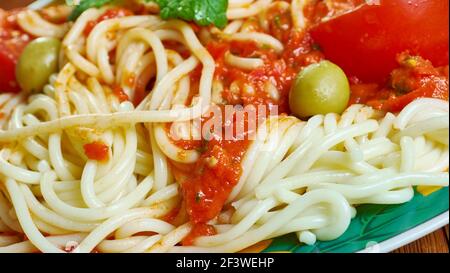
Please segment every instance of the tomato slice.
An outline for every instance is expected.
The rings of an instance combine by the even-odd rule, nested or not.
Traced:
[[[434,66],[441,66],[448,65],[449,51],[449,0],[379,0],[371,2],[374,4],[365,4],[350,12],[313,26],[311,30],[312,37],[322,48],[327,58],[342,67],[350,77],[354,76],[365,82],[382,82],[396,66],[395,58],[397,54],[406,51],[413,55],[419,55],[431,61]]]
[[[16,92],[21,91],[15,79],[15,67],[18,56],[15,51],[10,51],[11,47],[4,41],[0,40],[0,92]]]
[[[0,92],[19,92],[20,88],[16,81],[15,70],[16,64],[24,47],[31,41],[31,37],[20,30],[15,21],[17,12],[14,11],[10,12],[6,12],[0,9]]]

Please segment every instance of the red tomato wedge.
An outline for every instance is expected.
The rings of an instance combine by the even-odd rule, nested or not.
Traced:
[[[15,66],[18,58],[20,54],[19,50],[16,50],[15,45],[8,42],[10,41],[5,41],[0,39],[0,92],[16,92],[21,91],[16,81],[15,74]]]
[[[311,32],[313,38],[322,48],[327,58],[342,67],[350,77],[354,76],[365,82],[382,82],[396,66],[396,55],[405,51],[409,51],[411,55],[418,55],[431,61],[434,66],[441,66],[448,65],[449,51],[449,0],[377,0],[370,4],[365,4],[350,12],[320,23],[312,27]]]
[[[0,9],[0,93],[5,92],[19,92],[20,88],[16,81],[15,71],[15,67],[19,57],[24,48],[30,41],[31,37],[20,30],[16,23],[16,17],[17,11],[6,12]]]

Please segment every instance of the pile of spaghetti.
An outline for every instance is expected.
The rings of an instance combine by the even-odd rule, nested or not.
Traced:
[[[228,4],[228,23],[225,27],[201,26],[177,19],[163,20],[156,5],[151,3],[86,9],[74,22],[66,20],[73,7],[52,6],[39,10],[25,9],[0,13],[0,37],[15,35],[25,44],[42,36],[59,40],[58,68],[39,92],[0,93],[0,252],[237,252],[265,240],[292,233],[296,234],[300,243],[313,244],[318,240],[333,240],[345,233],[360,204],[401,204],[413,199],[416,186],[448,187],[449,139],[448,67],[436,67],[421,58],[399,56],[399,68],[391,75],[400,77],[412,70],[411,63],[435,72],[425,76],[443,86],[444,96],[428,95],[414,97],[401,106],[393,103],[391,88],[375,85],[352,81],[352,101],[343,113],[329,113],[297,118],[289,104],[289,95],[296,75],[307,66],[323,61],[325,56],[309,35],[308,24],[316,21],[326,8],[330,14],[353,8],[357,1],[327,1],[330,6],[317,7],[317,1],[232,0]],[[207,138],[193,128],[195,121],[207,121],[210,107],[225,111],[225,105],[262,106],[269,110],[278,108],[278,115],[264,115],[253,132],[244,131],[244,137],[228,139],[219,134]],[[222,128],[246,125],[223,122]],[[30,83],[35,75],[29,74],[24,77]],[[173,137],[171,131],[179,132],[180,140]],[[388,97],[375,97],[374,92]]]

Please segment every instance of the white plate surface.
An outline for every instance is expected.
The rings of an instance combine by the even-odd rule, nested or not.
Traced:
[[[449,224],[449,211],[448,211],[408,231],[390,239],[380,243],[369,244],[367,248],[359,253],[387,253],[411,243]]]

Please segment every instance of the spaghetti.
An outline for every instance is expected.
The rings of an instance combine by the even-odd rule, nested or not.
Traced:
[[[254,140],[204,140],[194,128],[196,120],[205,121],[212,106],[229,102],[228,98],[238,98],[243,105],[284,105],[285,89],[292,81],[273,82],[269,76],[243,82],[240,73],[267,72],[267,63],[289,54],[292,49],[283,37],[272,32],[269,11],[276,11],[289,18],[289,31],[302,32],[308,26],[308,18],[301,13],[308,1],[229,1],[228,17],[230,22],[223,30],[213,27],[197,28],[180,20],[163,21],[157,14],[130,15],[98,21],[111,7],[87,10],[73,23],[55,23],[37,11],[27,10],[20,12],[17,21],[23,31],[34,37],[53,37],[62,40],[58,73],[51,76],[42,93],[29,95],[0,94],[0,252],[236,252],[268,239],[295,232],[301,243],[313,244],[318,240],[333,240],[345,233],[360,204],[402,204],[412,199],[415,186],[448,186],[449,146],[449,107],[447,101],[434,98],[420,98],[409,104],[399,113],[387,113],[362,104],[351,105],[342,115],[334,114],[318,115],[304,121],[284,113],[265,116],[254,131]],[[216,38],[226,45],[244,44],[242,51],[226,46],[221,54],[211,46]],[[311,51],[299,57],[315,62],[317,53]],[[169,127],[177,131],[182,139],[176,142],[169,133]],[[266,54],[244,54],[246,44],[255,48],[253,53],[270,52]],[[189,184],[201,189],[191,199]],[[220,186],[213,183],[219,173],[223,179]],[[86,36],[85,29],[91,22],[97,22]],[[209,204],[210,212],[202,211],[199,204]],[[202,180],[210,177],[211,186]]]

